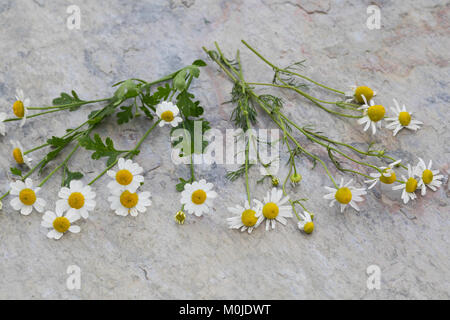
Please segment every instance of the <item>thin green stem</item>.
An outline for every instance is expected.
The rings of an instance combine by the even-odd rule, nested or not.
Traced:
[[[96,103],[106,101],[111,99],[109,98],[106,98],[102,99],[86,101],[81,101],[68,104],[58,105],[54,106],[34,107],[29,107],[26,109],[31,110],[43,110],[58,109],[72,107],[82,106],[88,104]]]
[[[67,163],[80,146],[79,141],[76,145],[66,158],[53,170],[44,178],[38,186],[41,187],[54,175],[57,171]]]

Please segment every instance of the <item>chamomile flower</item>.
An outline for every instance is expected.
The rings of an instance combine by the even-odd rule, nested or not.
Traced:
[[[258,213],[258,220],[261,216],[262,219],[261,224],[265,219],[266,223],[266,230],[269,230],[270,228],[275,229],[276,220],[285,226],[287,222],[286,218],[292,217],[292,210],[291,206],[284,206],[285,203],[289,201],[289,197],[287,196],[283,198],[283,194],[282,189],[272,188],[272,190],[267,192],[267,194],[264,198],[262,203],[256,199],[255,202],[263,209]]]
[[[151,196],[150,192],[137,192],[133,193],[128,190],[121,191],[123,190],[113,189],[112,194],[108,199],[111,209],[115,210],[116,214],[122,216],[126,216],[129,214],[134,217],[141,213],[146,212],[148,206],[152,204],[150,197]]]
[[[67,212],[64,216],[64,211],[60,208],[57,207],[55,211],[56,213],[50,211],[46,211],[42,219],[41,226],[47,228],[52,228],[47,234],[48,238],[57,240],[61,238],[65,232],[69,231],[73,233],[79,233],[81,229],[79,226],[73,225],[80,217],[79,213],[73,211]]]
[[[336,202],[340,203],[340,211],[343,212],[348,204],[356,210],[359,211],[359,208],[356,202],[360,202],[364,200],[362,196],[368,192],[363,188],[356,188],[351,185],[353,179],[349,180],[345,185],[343,179],[341,179],[340,184],[338,189],[330,187],[325,187],[330,193],[322,197],[328,200],[333,200],[329,203],[331,208]]]
[[[362,118],[358,119],[358,124],[365,124],[364,131],[367,131],[371,126],[372,130],[372,134],[376,134],[376,127],[381,128],[381,122],[384,117],[385,113],[385,108],[381,105],[375,105],[374,101],[370,99],[370,105],[364,95],[362,95],[365,104],[358,108],[360,110],[365,110]]]
[[[41,190],[39,187],[33,189],[33,182],[31,178],[27,178],[24,182],[20,181],[12,182],[10,185],[11,189],[10,194],[17,197],[13,198],[10,203],[14,210],[18,210],[23,215],[29,215],[32,211],[34,207],[38,212],[42,213],[46,204],[45,200],[37,197],[37,193]]]
[[[376,91],[374,91],[370,88],[366,86],[359,86],[354,85],[350,86],[350,91],[346,92],[345,96],[350,99],[347,100],[348,102],[354,100],[359,103],[364,103],[363,96],[364,96],[367,101],[370,101],[375,95],[376,97]]]
[[[4,123],[4,121],[7,117],[7,114],[3,112],[0,112],[0,134],[4,136],[6,132],[6,127]]]
[[[302,220],[298,222],[298,228],[308,234],[312,233],[314,229],[314,224],[312,219],[312,215],[308,212],[307,211],[303,211],[303,213],[299,213],[299,214],[302,219]]]
[[[17,118],[21,118],[22,120],[20,124],[21,128],[25,123],[27,115],[28,110],[27,109],[30,105],[30,99],[24,97],[24,94],[22,89],[16,89],[16,100],[13,105],[13,112]]]
[[[391,184],[395,182],[396,180],[396,175],[393,169],[394,166],[398,165],[401,161],[402,160],[398,160],[388,165],[388,167],[381,167],[379,168],[382,172],[371,173],[370,176],[374,179],[366,180],[365,183],[370,183],[369,190],[373,188],[379,181],[386,184]]]
[[[156,113],[161,120],[159,124],[160,127],[164,126],[165,124],[169,124],[173,127],[175,127],[182,121],[182,117],[176,116],[180,113],[178,107],[171,102],[165,101],[164,101],[159,104],[158,105],[156,109]]]
[[[390,123],[386,125],[386,128],[393,130],[393,136],[395,136],[401,129],[406,128],[412,130],[417,131],[423,123],[423,122],[416,120],[412,120],[412,112],[407,112],[404,104],[401,109],[396,99],[393,99],[395,105],[395,109],[391,108],[395,115],[395,117],[386,118],[386,121],[389,121]]]
[[[405,205],[406,204],[407,204],[410,199],[414,201],[417,197],[418,196],[414,193],[417,189],[418,185],[418,181],[414,172],[414,171],[409,163],[408,166],[408,175],[407,179],[406,177],[402,175],[402,179],[406,182],[399,185],[392,187],[393,190],[398,190],[403,189],[403,191],[401,197]]]
[[[13,148],[12,155],[17,164],[21,165],[25,165],[30,168],[31,168],[31,164],[32,160],[31,158],[25,155],[24,156],[23,148],[20,142],[15,140],[10,140],[10,142]]]
[[[259,204],[254,200],[255,205],[251,207],[247,200],[246,202],[245,200],[244,207],[237,205],[234,207],[229,207],[228,210],[229,211],[237,216],[235,216],[227,219],[228,224],[230,229],[240,229],[242,232],[247,230],[249,234],[261,223],[263,219],[261,214],[259,214],[262,208],[260,202]]]
[[[64,187],[61,188],[58,194],[61,199],[56,202],[56,207],[61,209],[64,213],[66,211],[69,213],[75,212],[81,214],[79,215],[85,219],[89,218],[89,211],[92,211],[95,207],[96,203],[94,199],[95,199],[96,193],[91,190],[93,189],[89,186],[84,186],[82,182],[77,180],[72,180],[70,183],[70,188]]]
[[[421,194],[423,197],[426,193],[427,187],[431,189],[432,191],[436,191],[442,184],[440,180],[444,178],[444,175],[439,174],[439,170],[432,170],[432,160],[429,161],[428,168],[423,159],[419,158],[419,162],[415,168],[414,167],[415,174],[419,177],[418,188],[421,188]]]
[[[107,170],[107,175],[114,179],[107,185],[109,189],[121,191],[125,190],[129,190],[130,192],[134,193],[143,181],[144,183],[144,177],[140,174],[143,172],[143,168],[136,163],[129,159],[120,158],[118,161],[118,166],[119,170],[117,172],[113,170]]]
[[[181,195],[181,199],[180,201],[186,211],[190,214],[195,214],[196,216],[200,216],[204,213],[207,213],[212,205],[213,199],[217,197],[217,193],[211,189],[214,187],[212,183],[208,183],[203,179],[199,181],[195,181],[191,184],[189,183],[185,184],[184,190]]]

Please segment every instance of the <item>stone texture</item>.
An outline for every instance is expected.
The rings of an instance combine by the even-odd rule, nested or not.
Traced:
[[[81,8],[81,30],[67,30],[66,2],[4,0],[0,5],[0,105],[9,111],[16,87],[22,87],[35,105],[47,103],[61,92],[75,88],[81,97],[100,98],[113,92],[110,86],[116,81],[131,77],[155,79],[199,58],[206,59],[201,46],[212,47],[217,40],[229,55],[240,47],[248,79],[271,81],[270,69],[255,59],[239,42],[245,38],[273,61],[286,66],[289,62],[307,59],[305,73],[318,80],[340,88],[356,83],[367,83],[379,91],[378,101],[388,105],[394,97],[411,108],[426,125],[417,133],[401,132],[395,139],[387,129],[375,137],[375,142],[385,147],[393,155],[409,162],[416,161],[416,157],[431,158],[445,176],[444,186],[435,193],[430,192],[413,204],[400,205],[398,194],[388,195],[389,189],[370,191],[360,213],[350,210],[342,214],[322,200],[323,188],[328,182],[322,168],[311,170],[312,164],[304,158],[299,162],[304,179],[294,195],[309,197],[308,205],[316,214],[316,230],[310,237],[299,232],[294,221],[271,232],[259,229],[250,236],[226,228],[227,206],[245,198],[243,181],[229,182],[224,177],[226,166],[198,166],[198,176],[214,182],[220,195],[212,214],[201,218],[188,217],[186,225],[179,227],[172,219],[179,206],[175,187],[177,176],[188,176],[188,168],[171,164],[168,128],[160,129],[148,139],[137,159],[145,168],[146,188],[153,193],[153,204],[149,212],[136,218],[115,216],[108,208],[104,178],[97,184],[98,206],[89,220],[81,223],[81,234],[64,236],[60,241],[47,240],[37,212],[25,217],[13,212],[7,199],[0,217],[0,298],[139,298],[230,298],[267,299],[284,298],[413,299],[450,297],[449,221],[448,216],[449,124],[449,4],[444,1],[415,0],[402,3],[380,0],[382,29],[370,31],[366,26],[366,3],[349,1],[179,1],[73,1]],[[82,110],[72,114],[54,114],[45,119],[33,119],[22,129],[10,122],[7,137],[0,137],[0,191],[5,192],[10,178],[10,138],[19,139],[27,147],[43,142],[49,136],[63,133],[65,126],[80,123],[90,111]],[[336,119],[290,93],[285,93],[286,110],[297,122],[315,124],[329,135],[365,147],[373,138],[352,121]],[[230,84],[211,62],[193,86],[213,127],[223,130],[233,126],[228,122],[231,106],[221,104],[229,99]],[[111,135],[118,146],[126,147],[138,140],[148,123],[142,119],[117,129],[112,122],[101,129],[102,135]],[[81,152],[71,160],[71,169],[82,169],[90,179],[104,167],[103,162],[90,160],[88,152]],[[67,266],[77,264],[82,269],[82,289],[72,291],[66,290]],[[366,268],[373,263],[381,268],[381,290],[369,291],[366,286]],[[45,187],[44,196],[54,205],[59,179],[53,179]],[[262,198],[268,186],[255,184],[259,174],[255,169],[252,181],[254,197]],[[326,159],[324,150],[311,145],[311,149]],[[260,127],[271,126],[266,117],[261,116]],[[43,155],[36,151],[35,159]]]

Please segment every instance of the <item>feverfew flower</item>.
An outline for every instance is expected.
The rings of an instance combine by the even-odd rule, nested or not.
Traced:
[[[346,92],[345,96],[350,99],[347,100],[348,102],[354,100],[359,103],[361,103],[365,102],[363,98],[363,96],[365,97],[366,101],[370,101],[375,95],[376,97],[376,92],[374,91],[370,88],[366,86],[359,86],[354,85],[350,86],[350,91]]]
[[[246,202],[245,200],[244,207],[237,205],[234,207],[229,207],[228,210],[232,213],[236,215],[236,216],[227,219],[228,224],[230,229],[240,229],[242,232],[247,230],[249,234],[263,221],[262,216],[260,213],[262,208],[260,202],[258,203],[254,200],[255,205],[251,207],[247,200]]]
[[[6,127],[4,123],[4,121],[7,117],[7,114],[3,112],[0,112],[0,134],[4,136],[6,132]]]
[[[178,107],[171,102],[165,101],[164,101],[157,105],[156,112],[157,116],[162,120],[159,124],[160,128],[166,124],[170,124],[172,127],[176,127],[181,121],[182,123],[182,118],[178,116],[179,112],[179,111]]]
[[[391,108],[395,115],[395,117],[386,118],[386,120],[391,122],[385,126],[387,127],[385,128],[393,130],[393,136],[395,136],[401,129],[406,128],[412,130],[417,131],[423,123],[423,122],[416,120],[412,120],[412,112],[407,112],[404,104],[401,109],[395,98],[393,100],[395,104],[395,109]]]
[[[56,214],[50,211],[45,212],[42,219],[41,226],[48,228],[52,228],[47,234],[48,238],[57,240],[61,238],[66,231],[69,231],[73,233],[79,233],[81,229],[79,226],[72,225],[72,223],[77,221],[80,217],[79,213],[73,211],[69,212],[68,211],[64,217],[62,209],[60,208],[56,208]]]
[[[17,164],[21,165],[25,164],[27,167],[31,168],[31,164],[32,160],[31,158],[25,155],[24,156],[23,148],[20,142],[15,140],[10,140],[10,142],[13,148],[12,154]]]
[[[381,122],[384,117],[385,113],[385,108],[381,105],[375,105],[374,101],[370,99],[370,106],[367,101],[364,95],[362,97],[365,103],[365,104],[358,108],[360,110],[365,110],[362,118],[358,119],[358,124],[365,124],[364,131],[367,131],[371,126],[372,130],[372,134],[376,134],[376,127],[381,128]]]
[[[119,170],[117,172],[113,170],[108,170],[107,175],[114,179],[106,186],[113,191],[117,190],[118,191],[128,190],[133,193],[134,193],[143,181],[144,183],[144,177],[140,174],[143,172],[143,168],[136,163],[129,159],[120,158],[118,161],[118,166]]]
[[[267,194],[264,198],[262,203],[256,199],[255,201],[262,209],[258,214],[258,218],[262,217],[261,223],[266,219],[266,230],[269,230],[270,228],[275,229],[275,222],[277,221],[285,226],[287,222],[286,218],[292,217],[292,206],[283,206],[286,202],[290,201],[288,196],[282,198],[283,194],[282,190],[276,188],[272,188],[272,190],[267,192]]]
[[[345,184],[343,179],[341,179],[340,184],[338,189],[330,187],[325,187],[330,193],[325,195],[323,198],[328,200],[332,200],[330,203],[330,207],[334,205],[336,202],[340,203],[340,209],[342,213],[344,211],[348,204],[354,208],[355,210],[359,211],[359,207],[356,203],[364,200],[362,196],[366,194],[366,190],[363,188],[356,188],[351,185],[353,178]]]
[[[41,190],[39,187],[33,189],[33,183],[31,178],[27,178],[24,182],[20,181],[12,182],[10,185],[11,189],[10,194],[17,197],[13,198],[10,203],[14,210],[18,210],[23,215],[28,215],[32,212],[33,206],[38,212],[42,213],[46,204],[45,200],[37,197],[37,193]]]
[[[398,165],[401,161],[402,160],[398,160],[388,165],[388,167],[381,167],[379,168],[382,172],[371,173],[370,176],[374,179],[366,180],[365,183],[371,183],[371,184],[368,188],[369,190],[374,187],[377,183],[379,181],[386,184],[391,184],[395,182],[396,180],[396,175],[393,169],[394,166]]]
[[[13,112],[16,116],[17,118],[21,118],[22,120],[20,124],[20,128],[21,127],[25,124],[28,111],[27,109],[30,105],[30,99],[24,97],[24,94],[22,89],[16,89],[16,100],[13,105]]]
[[[418,186],[418,182],[415,176],[414,170],[412,168],[410,164],[408,164],[408,179],[406,179],[406,177],[402,175],[402,179],[406,182],[396,186],[392,187],[393,190],[398,190],[403,189],[403,191],[401,197],[404,203],[407,204],[410,199],[414,201],[417,197],[418,196],[415,194],[415,190],[416,192]]]
[[[299,214],[302,219],[302,220],[298,222],[298,228],[308,234],[312,233],[314,229],[314,224],[312,220],[312,217],[310,213],[306,211],[303,211],[303,213],[299,213]]]
[[[424,159],[419,158],[419,162],[415,168],[414,167],[415,174],[419,177],[418,188],[421,188],[421,194],[423,197],[426,193],[427,187],[431,189],[432,191],[436,191],[442,184],[441,180],[445,177],[439,174],[439,170],[432,170],[432,160],[429,161],[428,168],[423,160]]]
[[[122,191],[118,189],[113,189],[115,190],[111,190],[112,194],[108,199],[111,205],[110,206],[112,210],[115,210],[116,214],[122,216],[126,216],[129,214],[134,217],[138,215],[139,211],[141,213],[146,212],[148,206],[152,204],[150,197],[151,196],[150,192],[145,192],[133,193],[128,190]]]
[[[58,195],[61,199],[56,202],[56,207],[61,209],[63,212],[68,211],[68,213],[73,213],[71,212],[79,213],[82,218],[87,219],[89,216],[89,211],[94,210],[96,204],[95,200],[96,193],[91,190],[93,189],[89,186],[84,186],[82,182],[77,180],[72,180],[70,183],[70,188],[64,187],[59,191]]]
[[[191,184],[187,183],[184,187],[184,191],[182,192],[180,201],[186,211],[191,214],[195,214],[196,216],[200,216],[204,213],[207,213],[212,205],[213,199],[217,197],[217,193],[211,189],[215,186],[211,183],[208,183],[203,179],[199,181],[195,181]]]

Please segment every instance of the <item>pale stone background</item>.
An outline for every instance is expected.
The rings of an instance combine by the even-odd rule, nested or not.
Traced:
[[[220,195],[211,214],[201,218],[190,217],[184,226],[175,225],[172,217],[179,208],[179,194],[175,191],[176,177],[188,175],[188,168],[171,164],[168,128],[159,129],[147,141],[137,160],[145,167],[146,189],[153,193],[153,204],[149,212],[136,217],[118,217],[107,208],[106,178],[97,183],[98,206],[89,220],[81,222],[82,233],[65,235],[60,241],[47,240],[45,228],[40,227],[41,215],[35,212],[27,217],[12,211],[7,198],[0,216],[0,298],[170,298],[250,298],[306,298],[393,299],[450,298],[450,288],[448,172],[449,168],[449,95],[450,5],[448,1],[357,1],[203,1],[187,0],[157,1],[87,1],[2,0],[0,4],[0,103],[4,111],[10,110],[16,87],[22,87],[35,105],[48,103],[61,92],[75,88],[82,98],[99,98],[112,94],[111,83],[130,77],[155,79],[201,57],[209,63],[192,87],[206,109],[206,118],[218,129],[232,128],[229,119],[231,106],[220,104],[229,99],[230,83],[204,55],[201,46],[211,47],[216,39],[229,55],[240,47],[248,79],[270,81],[270,69],[258,61],[239,42],[245,38],[272,60],[284,65],[296,60],[307,59],[306,73],[318,80],[343,89],[352,83],[368,84],[378,91],[377,101],[390,106],[394,97],[406,104],[425,125],[418,133],[402,132],[395,138],[385,129],[374,139],[393,155],[409,162],[416,162],[416,157],[431,158],[445,176],[443,188],[406,206],[400,204],[399,195],[379,186],[369,193],[360,213],[350,210],[342,214],[322,199],[324,185],[330,184],[321,168],[310,170],[312,164],[304,158],[298,162],[304,179],[293,195],[309,197],[308,205],[316,214],[316,230],[310,237],[298,231],[294,219],[286,226],[267,233],[262,227],[251,235],[227,229],[225,219],[230,216],[226,207],[245,199],[243,180],[232,183],[224,178],[226,166],[198,167],[198,176],[213,182]],[[66,126],[80,123],[93,106],[75,113],[52,115],[47,118],[29,121],[23,129],[10,122],[7,137],[0,137],[0,190],[4,193],[11,178],[9,171],[11,163],[9,139],[20,139],[27,149],[53,135],[61,135]],[[372,138],[353,121],[336,119],[294,95],[286,94],[286,110],[298,123],[313,123],[329,135],[364,148]],[[111,135],[118,146],[126,148],[137,141],[149,123],[143,119],[123,126],[118,133],[113,121],[101,128],[102,136]],[[71,162],[71,168],[83,170],[90,179],[103,168],[104,162],[90,160],[88,152],[79,152]],[[82,273],[82,289],[73,291],[66,290],[67,267],[73,264],[80,266]],[[381,291],[366,289],[366,268],[373,263],[381,267]],[[366,26],[368,4],[377,4],[381,9],[381,30],[369,30]],[[66,8],[71,4],[79,5],[82,17],[80,30],[68,30]],[[43,194],[53,208],[60,176],[46,185]],[[262,199],[268,184],[253,188],[254,196]],[[311,149],[326,160],[326,152],[306,142]],[[259,127],[269,127],[268,118],[261,116]],[[253,170],[253,183],[259,178],[258,171]],[[35,160],[44,154],[36,151]]]

